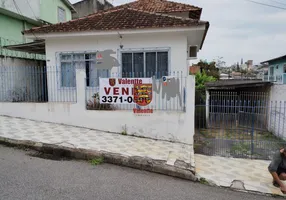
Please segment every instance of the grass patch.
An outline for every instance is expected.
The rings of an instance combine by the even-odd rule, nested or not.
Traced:
[[[122,135],[127,135],[127,132],[126,131],[122,131],[121,134]]]
[[[258,134],[260,135],[261,139],[265,139],[267,141],[272,141],[282,143],[286,142],[281,138],[280,138],[269,132],[259,132]]]
[[[209,185],[209,182],[204,178],[200,178],[199,182],[202,184],[207,185]]]
[[[215,133],[211,130],[205,129],[201,130],[199,132],[203,137],[208,138],[215,138],[214,134],[212,133]]]
[[[251,153],[250,150],[251,147],[249,143],[244,143],[240,142],[242,143],[237,143],[232,146],[230,152],[230,153],[237,154],[242,154],[246,155],[245,154],[247,155]]]
[[[103,163],[104,162],[104,158],[102,157],[98,158],[95,158],[90,161],[93,166],[99,165]]]

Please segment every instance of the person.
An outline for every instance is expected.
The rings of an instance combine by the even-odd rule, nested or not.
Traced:
[[[286,180],[286,145],[285,147],[281,149],[276,153],[274,155],[271,162],[268,167],[268,169],[273,178],[273,185],[276,187],[280,187],[282,193],[283,192],[285,195],[286,191],[286,185],[283,184],[281,180]]]

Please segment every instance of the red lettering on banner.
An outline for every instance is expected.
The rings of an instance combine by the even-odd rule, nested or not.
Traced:
[[[143,113],[141,114],[146,113],[153,113],[153,109],[138,109],[134,108],[133,111],[133,113],[140,113],[138,114]]]
[[[143,84],[143,80],[141,79],[129,79],[125,78],[127,79],[118,79],[119,84],[127,84],[131,85],[138,84]]]
[[[122,88],[122,95],[129,95],[129,88]]]
[[[104,92],[105,90],[106,95],[109,95],[111,88],[108,88],[108,90],[105,86],[104,88]]]
[[[114,87],[113,90],[113,95],[119,95],[119,88],[118,87]]]

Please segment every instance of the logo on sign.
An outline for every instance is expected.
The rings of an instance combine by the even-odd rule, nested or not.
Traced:
[[[146,106],[150,104],[152,100],[152,84],[134,84],[134,96],[133,94],[134,101],[137,105],[142,106]]]
[[[109,81],[109,85],[113,87],[113,85],[114,87],[116,83],[116,79],[114,78],[110,78]]]
[[[103,58],[101,53],[98,53],[96,57],[96,59],[102,60],[101,59]]]

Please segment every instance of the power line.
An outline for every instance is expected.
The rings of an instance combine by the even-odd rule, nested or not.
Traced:
[[[272,1],[282,5],[286,5],[286,3],[282,3],[282,2],[274,0],[270,0],[268,1]]]
[[[250,0],[244,0],[246,1],[261,5],[262,5],[275,8],[279,9],[286,10],[286,8],[272,5],[263,3]]]
[[[26,0],[26,1],[28,4],[36,20],[37,20],[37,15],[36,17],[35,13],[32,8],[29,2],[29,0]]]
[[[21,17],[24,22],[27,21],[19,8],[16,2],[14,1],[16,0],[12,0],[18,13]],[[32,32],[32,33],[36,39],[38,39],[36,35]]]

